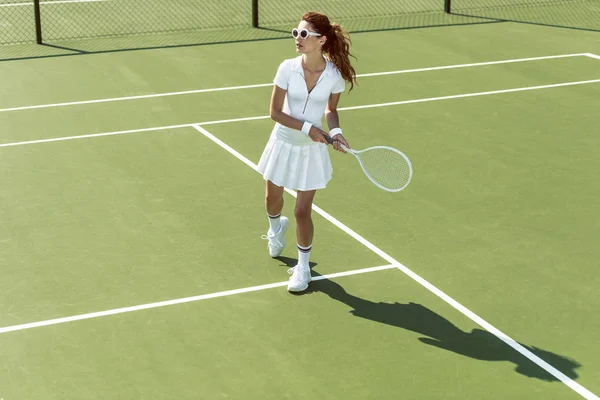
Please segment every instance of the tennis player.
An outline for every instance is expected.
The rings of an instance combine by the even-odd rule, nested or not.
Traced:
[[[307,12],[297,27],[292,32],[299,57],[282,61],[276,74],[270,105],[270,116],[276,123],[258,165],[258,169],[266,181],[266,209],[269,221],[269,231],[262,238],[268,241],[269,254],[277,258],[285,248],[285,234],[289,224],[289,219],[282,215],[284,187],[297,191],[295,214],[297,228],[298,264],[287,272],[293,275],[289,278],[288,291],[299,292],[306,290],[311,279],[309,260],[312,247],[314,229],[311,213],[316,190],[325,188],[333,175],[325,134],[335,139],[333,146],[336,150],[343,152],[340,143],[350,148],[340,129],[337,106],[347,81],[353,89],[356,78],[355,71],[350,62],[350,36],[339,24],[332,24],[327,16],[316,12]],[[326,117],[329,133],[322,130],[322,116]]]

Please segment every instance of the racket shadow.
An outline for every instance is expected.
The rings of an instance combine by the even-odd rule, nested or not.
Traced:
[[[331,280],[323,279],[311,282],[307,293],[324,293],[332,299],[347,305],[354,316],[404,329],[423,335],[418,340],[422,343],[455,353],[467,357],[484,361],[503,361],[515,364],[515,371],[524,376],[550,382],[559,382],[556,378],[507,345],[490,333],[481,329],[474,329],[470,332],[463,331],[453,324],[449,320],[420,304],[414,303],[392,303],[374,302],[349,294],[341,285]],[[576,371],[581,365],[574,360],[536,347],[521,345],[572,379],[578,378]]]

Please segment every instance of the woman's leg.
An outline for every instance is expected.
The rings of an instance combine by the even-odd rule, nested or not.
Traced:
[[[311,280],[311,275],[309,263],[310,253],[312,249],[312,244],[314,229],[312,218],[312,204],[316,191],[298,191],[295,209],[295,216],[297,224],[298,265],[294,267],[293,272],[288,284],[288,290],[292,292],[300,292],[306,290]]]
[[[276,215],[280,214],[283,208],[283,204],[284,202],[283,198],[284,188],[276,185],[270,181],[266,181],[266,210],[269,215]]]
[[[269,221],[269,230],[267,235],[262,236],[263,239],[268,240],[268,246],[270,257],[278,257],[284,250],[286,242],[285,233],[289,225],[289,222],[287,218],[280,215],[283,208],[283,196],[284,188],[276,185],[269,181],[266,182],[266,192],[265,201],[266,209]]]
[[[316,189],[311,191],[298,191],[297,199],[295,209],[295,216],[297,224],[297,239],[299,259],[299,264],[308,267],[309,263],[310,252],[312,248],[312,244],[314,232],[314,227],[312,219],[312,204],[316,193]]]
[[[316,189],[311,191],[298,191],[295,209],[295,216],[297,224],[297,236],[298,244],[305,247],[311,245],[313,240],[314,228],[312,220],[312,204],[316,193]]]

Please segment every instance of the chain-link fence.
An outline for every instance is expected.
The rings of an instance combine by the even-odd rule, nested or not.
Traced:
[[[37,25],[34,0],[0,0],[0,44],[34,42],[36,38],[36,29],[45,42],[54,42],[71,39],[125,36],[160,33],[167,37],[170,33],[195,32],[192,41],[205,42],[204,36],[215,37],[214,31],[220,30],[224,36],[232,37],[223,30],[248,29],[259,27],[276,32],[287,33],[292,25],[296,24],[303,13],[309,10],[324,12],[351,32],[460,24],[509,20],[600,31],[600,0],[452,0],[452,13],[445,13],[450,7],[450,0],[206,0],[35,0],[39,7],[39,21]],[[243,36],[252,37],[245,30]]]
[[[452,13],[458,16],[473,17],[499,21],[509,21],[533,24],[593,31],[600,31],[600,0],[452,0]]]
[[[260,26],[268,28],[279,28],[288,31],[291,26],[297,23],[304,12],[312,10],[327,14],[334,21],[340,23],[348,30],[353,32],[449,25],[464,23],[475,22],[475,20],[460,16],[454,16],[444,12],[446,0],[395,0],[361,1],[335,0],[324,1],[316,0],[293,1],[287,0],[259,0],[259,16]]]
[[[167,1],[139,0],[43,0],[40,3],[40,19],[43,40],[48,41],[71,39],[184,31],[206,29],[239,27],[251,24],[251,0],[171,0]],[[34,2],[30,1],[16,0],[0,0],[0,43],[28,42],[35,40]]]
[[[19,0],[0,0],[0,44],[33,42],[36,38],[36,27],[33,3],[25,3]]]

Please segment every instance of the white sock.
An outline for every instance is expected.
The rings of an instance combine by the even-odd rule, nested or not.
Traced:
[[[267,214],[268,216],[270,227],[269,233],[273,234],[277,234],[279,232],[281,225],[281,217],[280,219],[281,214],[274,216]]]
[[[298,243],[298,265],[305,267],[309,267],[309,260],[312,247],[312,245],[310,245],[306,247],[300,246]]]

